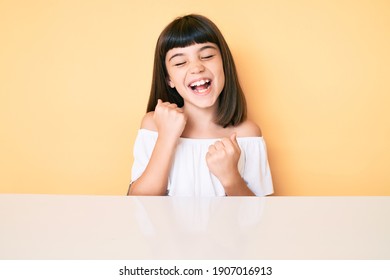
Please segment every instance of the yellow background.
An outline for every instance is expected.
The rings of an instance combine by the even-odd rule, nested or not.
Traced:
[[[0,193],[40,193],[125,195],[129,181],[132,162],[132,148],[139,124],[145,110],[150,88],[154,46],[159,33],[175,17],[189,13],[199,13],[207,16],[219,26],[232,51],[248,101],[250,117],[260,125],[267,142],[276,195],[390,195],[390,36],[390,2],[375,0],[292,1],[286,0],[264,1],[248,0],[192,1],[185,0],[163,1],[88,0],[36,1],[0,0]]]

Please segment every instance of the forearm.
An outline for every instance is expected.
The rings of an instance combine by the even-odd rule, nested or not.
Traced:
[[[169,174],[172,162],[176,147],[176,140],[164,139],[159,137],[156,142],[155,146],[148,164],[143,173],[137,180],[133,182],[129,189],[128,195],[165,195],[167,191],[168,179]]]
[[[237,173],[230,174],[229,178],[225,180],[222,180],[221,182],[225,190],[226,195],[229,196],[255,196],[255,195],[249,188],[244,180],[241,176],[237,170]]]

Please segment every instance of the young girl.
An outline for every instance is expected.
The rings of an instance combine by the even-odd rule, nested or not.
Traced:
[[[219,29],[206,17],[192,14],[174,20],[163,30],[157,42],[154,61],[153,80],[146,114],[143,119],[134,146],[134,162],[132,170],[132,181],[127,195],[211,196],[264,196],[273,193],[273,186],[267,158],[266,147],[259,127],[254,123],[246,119],[246,102],[240,85],[231,53]]]

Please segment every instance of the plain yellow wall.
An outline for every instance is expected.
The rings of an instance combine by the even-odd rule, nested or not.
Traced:
[[[209,17],[219,26],[232,50],[248,101],[250,117],[260,125],[268,145],[269,159],[273,175],[276,195],[390,195],[390,65],[390,2],[375,0],[358,1],[348,0],[298,1],[280,0],[272,1],[226,0],[214,1],[153,1],[97,0],[28,1],[0,0],[0,193],[40,193],[125,195],[130,178],[133,143],[146,106],[150,87],[154,47],[159,33],[175,17],[189,13],[200,13]]]

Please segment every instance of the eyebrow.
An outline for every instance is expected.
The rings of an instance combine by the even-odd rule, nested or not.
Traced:
[[[199,52],[203,51],[203,50],[211,48],[210,49],[218,50],[217,49],[217,47],[211,45],[207,45],[202,47],[197,51]],[[178,53],[174,54],[174,55],[170,57],[168,61],[170,61],[174,58],[180,56],[184,56],[184,53]]]

